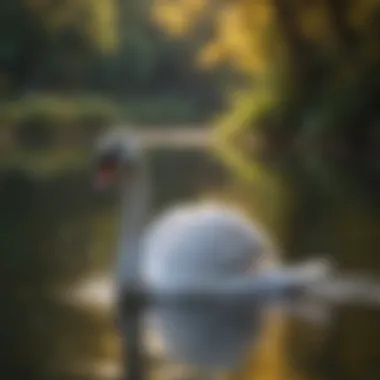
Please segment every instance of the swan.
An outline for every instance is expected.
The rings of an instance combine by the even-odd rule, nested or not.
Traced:
[[[148,164],[142,144],[130,130],[118,129],[107,133],[98,140],[96,147],[95,188],[103,191],[112,189],[118,192],[121,200],[121,214],[120,232],[115,263],[115,277],[117,297],[117,315],[128,367],[127,379],[141,380],[143,376],[142,352],[140,334],[142,319],[140,313],[141,299],[148,295],[149,304],[153,306],[147,308],[163,338],[169,356],[178,361],[208,368],[221,368],[225,365],[235,365],[239,355],[231,352],[232,341],[240,339],[238,331],[227,331],[231,343],[225,347],[218,340],[220,334],[210,331],[220,322],[237,322],[258,329],[259,322],[258,305],[264,301],[278,298],[311,285],[325,276],[327,269],[312,262],[290,267],[282,267],[276,260],[276,254],[267,236],[258,226],[236,209],[215,201],[201,202],[189,202],[172,206],[147,224],[152,188],[149,175]],[[202,308],[208,308],[207,318],[202,319],[196,309],[188,307],[192,301],[198,300]],[[170,307],[161,307],[169,300],[177,311],[174,315]],[[205,344],[205,339],[215,343],[211,351]]]

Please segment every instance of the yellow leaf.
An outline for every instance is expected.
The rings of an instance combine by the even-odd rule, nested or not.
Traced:
[[[117,43],[117,27],[118,23],[117,16],[117,0],[88,0],[88,8],[90,19],[89,31],[94,41],[101,50],[107,52],[115,50]]]
[[[224,58],[225,56],[223,48],[218,42],[213,42],[208,45],[205,46],[200,52],[197,57],[197,61],[199,65],[203,68],[210,68],[214,66]]]

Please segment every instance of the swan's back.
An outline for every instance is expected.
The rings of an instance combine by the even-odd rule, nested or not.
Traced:
[[[190,204],[173,208],[154,221],[148,228],[143,241],[142,274],[144,281],[156,288],[170,288],[188,283],[192,284],[198,281],[221,280],[250,271],[256,259],[261,258],[267,248],[267,244],[262,233],[250,221],[237,211],[215,204],[205,204],[194,205]]]

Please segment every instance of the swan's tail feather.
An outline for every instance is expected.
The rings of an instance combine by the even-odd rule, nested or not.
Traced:
[[[332,271],[332,267],[330,263],[325,260],[319,259],[314,259],[301,264],[287,267],[271,268],[260,274],[250,275],[232,282],[225,283],[223,289],[226,293],[237,296],[239,295],[251,298],[258,298],[263,300],[282,299],[293,296],[303,294],[309,290],[324,284],[329,278]]]
[[[300,264],[277,269],[272,269],[263,274],[264,278],[263,279],[263,295],[272,296],[288,296],[303,294],[326,283],[329,279],[333,270],[331,263],[329,261],[322,259],[312,259]]]
[[[329,261],[322,259],[312,259],[300,264],[278,270],[277,273],[273,273],[274,277],[278,276],[278,285],[283,287],[284,291],[291,290],[303,292],[321,285],[328,281],[333,271],[332,265]]]

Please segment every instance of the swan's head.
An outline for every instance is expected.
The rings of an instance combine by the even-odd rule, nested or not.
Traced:
[[[131,133],[124,130],[119,130],[110,132],[103,136],[97,141],[95,154],[96,158],[95,179],[95,188],[103,190],[122,183],[130,181],[137,177],[143,166],[143,150],[137,138]]]

